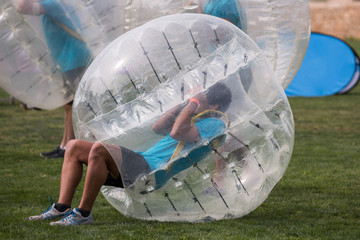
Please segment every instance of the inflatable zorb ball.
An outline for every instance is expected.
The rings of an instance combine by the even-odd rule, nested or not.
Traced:
[[[218,0],[155,0],[151,1],[141,0],[134,0],[128,1],[125,5],[123,18],[124,30],[127,31],[148,21],[156,17],[177,13],[204,13],[226,19],[231,22],[242,30],[253,39],[267,57],[279,81],[285,90],[296,74],[303,60],[309,40],[310,34],[310,13],[308,0]]]
[[[275,72],[276,77],[284,89],[288,86],[295,76],[299,69],[303,60],[310,38],[310,13],[308,0],[243,0],[236,0],[238,8],[244,13],[246,13],[246,25],[242,28],[257,44],[269,60],[271,65]],[[231,2],[235,0],[221,0],[217,2]],[[207,2],[218,1],[216,0],[201,0]]]
[[[0,87],[16,98],[30,106],[48,110],[52,110],[72,101],[82,73],[91,60],[92,56],[96,56],[105,46],[123,32],[123,28],[119,26],[119,20],[116,16],[121,15],[124,5],[111,0],[95,1],[72,1],[72,5],[65,0],[41,1],[44,5],[45,13],[41,15],[33,12],[31,5],[27,7],[19,7],[18,0],[0,0]],[[59,32],[58,37],[44,37],[49,33]],[[76,78],[64,72],[78,71]],[[64,33],[74,38],[71,42],[63,37]],[[62,61],[54,61],[54,57],[62,56]],[[41,19],[47,19],[44,26]],[[75,59],[70,63],[67,59]],[[48,45],[53,45],[52,49]]]
[[[189,149],[184,149],[175,157],[161,167],[140,178],[133,184],[123,189],[110,186],[103,186],[102,191],[107,200],[124,215],[142,219],[166,221],[198,221],[239,217],[252,211],[262,203],[282,176],[290,160],[294,139],[294,127],[292,113],[284,91],[274,77],[274,73],[267,60],[253,41],[243,32],[227,21],[207,15],[189,14],[178,14],[159,18],[126,33],[114,41],[102,51],[89,67],[82,79],[74,99],[73,122],[77,138],[122,146],[135,151],[145,151],[164,137],[152,132],[152,127],[158,118],[175,106],[186,103],[189,98],[221,82],[231,89],[232,101],[227,111],[219,116],[227,127],[224,131],[208,139],[204,139],[198,144]],[[200,148],[208,151],[199,158],[194,156]]]

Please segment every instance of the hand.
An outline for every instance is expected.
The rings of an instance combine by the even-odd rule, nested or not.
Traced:
[[[17,0],[16,7],[15,5],[17,12],[18,12],[22,14],[29,15],[40,15],[45,13],[45,12],[41,4],[36,0],[19,0],[18,2]]]
[[[193,97],[195,100],[196,98],[199,103],[195,112],[197,114],[198,114],[208,109],[209,109],[208,101],[206,96],[207,95],[203,93],[199,93],[197,94]]]

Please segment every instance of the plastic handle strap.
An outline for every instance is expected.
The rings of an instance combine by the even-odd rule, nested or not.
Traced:
[[[81,35],[76,32],[70,28],[58,21],[54,19],[52,20],[61,28],[69,34],[75,38],[83,42],[84,42],[84,41],[81,36]]]
[[[227,122],[226,124],[226,128],[228,128],[230,124],[230,122],[226,114],[220,111],[214,110],[209,110],[211,109],[207,110],[206,110],[193,117],[191,120],[191,125],[194,125],[199,118],[209,113],[215,113],[221,115],[225,118]],[[185,142],[181,141],[180,140],[174,152],[169,161],[171,161],[171,160],[179,155],[181,151],[185,144]],[[168,166],[168,167],[169,168],[171,165]]]

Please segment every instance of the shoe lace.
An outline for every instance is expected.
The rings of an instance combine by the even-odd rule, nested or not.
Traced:
[[[52,209],[53,201],[52,197],[49,195],[50,203],[50,204],[46,210],[41,214],[43,214],[47,212]]]
[[[61,222],[72,222],[73,220],[72,218],[76,216],[77,215],[74,211],[70,211],[72,212],[66,213],[64,216],[66,217],[62,219]]]

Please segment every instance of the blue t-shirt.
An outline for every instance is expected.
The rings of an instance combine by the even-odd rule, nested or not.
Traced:
[[[164,166],[168,161],[171,157],[175,150],[179,141],[174,139],[170,137],[170,134],[169,134],[161,140],[151,148],[144,152],[139,152],[145,159],[148,163],[150,167],[151,171],[158,169]],[[216,136],[222,133],[225,129],[225,123],[217,118],[204,118],[206,119],[201,119],[197,121],[195,125],[198,129],[201,139],[208,139]],[[196,144],[185,144],[182,150],[182,152],[186,151]]]
[[[62,24],[75,31],[74,23],[67,17],[63,7],[69,8],[69,6],[64,4],[62,7],[57,0],[44,0],[39,2],[45,10],[46,14],[42,15],[42,23],[45,35],[49,49],[54,60],[60,67],[63,72],[86,66],[89,64],[92,58],[92,54],[91,53],[84,42],[78,39],[67,32],[56,23],[57,22]],[[72,12],[68,8],[68,12]],[[74,18],[75,22],[76,20],[75,16]]]
[[[203,7],[203,12],[206,14],[210,15],[229,20],[235,25],[240,28],[241,28],[241,22],[236,3],[236,0],[209,0]]]

